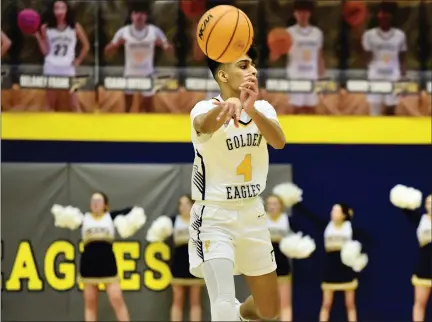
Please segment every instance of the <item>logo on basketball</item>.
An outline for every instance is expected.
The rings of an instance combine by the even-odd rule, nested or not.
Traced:
[[[213,19],[213,15],[211,14],[209,14],[204,20],[200,27],[199,34],[199,38],[202,40],[207,26],[212,19]]]
[[[234,47],[239,50],[243,50],[246,46],[246,43],[243,41],[240,40],[234,43]]]

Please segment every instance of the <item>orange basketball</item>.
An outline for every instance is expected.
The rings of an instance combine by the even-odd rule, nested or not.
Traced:
[[[244,12],[233,6],[225,5],[219,5],[207,11],[201,18],[198,24],[196,34],[197,41],[202,51],[210,58],[221,63],[227,63],[232,62],[245,54],[249,49],[252,44],[254,36],[254,32],[253,27],[249,19]]]
[[[285,28],[273,28],[269,33],[267,38],[267,42],[269,49],[273,54],[278,55],[283,55],[288,53],[293,43],[291,35]]]
[[[367,14],[367,9],[366,4],[362,1],[357,0],[355,1],[346,1],[343,8],[343,16],[345,21],[352,27],[357,27],[361,25],[366,20]]]

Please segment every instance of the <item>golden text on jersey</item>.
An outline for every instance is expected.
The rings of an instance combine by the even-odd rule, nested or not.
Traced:
[[[193,121],[196,116],[206,113],[213,108],[213,104],[210,100],[199,102],[191,112],[192,130],[192,139],[195,151],[195,156],[192,177],[192,196],[194,200],[216,201],[217,202],[246,200],[259,196],[265,188],[269,165],[269,160],[267,143],[256,125],[243,110],[239,127],[235,127],[233,119],[210,135],[196,133],[193,127]],[[267,101],[257,101],[254,108],[269,118],[277,120],[276,111]]]

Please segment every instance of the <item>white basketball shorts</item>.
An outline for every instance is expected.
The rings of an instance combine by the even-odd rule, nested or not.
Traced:
[[[59,65],[55,65],[48,62],[45,62],[45,63],[43,67],[43,74],[47,76],[67,76],[71,77],[76,75],[76,69],[74,65],[69,65],[63,66]]]
[[[318,95],[315,93],[305,94],[301,94],[291,93],[293,94],[289,94],[289,102],[291,106],[296,107],[314,107],[318,105]]]
[[[218,258],[230,259],[234,264],[236,275],[241,274],[248,276],[260,276],[276,271],[276,265],[273,249],[267,224],[267,217],[261,200],[257,199],[246,203],[241,207],[235,210],[219,206],[211,206],[195,203],[191,210],[189,249],[190,272],[195,276],[202,278],[202,262]]]

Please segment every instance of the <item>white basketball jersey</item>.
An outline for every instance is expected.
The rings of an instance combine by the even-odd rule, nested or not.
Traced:
[[[105,213],[102,218],[95,218],[89,213],[85,213],[83,221],[81,228],[82,236],[84,242],[93,241],[112,241],[115,236],[115,230],[114,226],[113,221],[109,213]]]
[[[235,127],[233,119],[229,121],[214,133],[210,135],[206,134],[197,134],[193,126],[193,121],[196,116],[206,113],[213,108],[213,100],[206,100],[196,104],[191,113],[192,140],[195,151],[192,178],[192,198],[197,201],[234,202],[254,198],[260,195],[265,189],[269,165],[269,159],[267,143],[256,125],[247,114],[243,111],[241,115],[239,128]],[[277,121],[277,116],[273,107],[266,101],[261,100],[255,102],[255,108],[268,118]],[[216,99],[222,101],[219,95]]]
[[[173,229],[173,237],[174,245],[177,246],[188,244],[189,238],[189,220],[185,220],[181,215],[177,215],[175,218]]]
[[[301,27],[298,25],[294,25],[286,29],[291,35],[293,43],[288,55],[289,58],[287,68],[289,77],[293,79],[317,79],[319,73],[318,66],[319,57],[323,44],[323,34],[321,30],[315,26]]]
[[[268,229],[269,229],[271,237],[272,242],[280,242],[280,240],[286,236],[287,236],[290,231],[289,219],[287,214],[286,213],[282,213],[277,219],[274,219],[269,216],[267,220]]]
[[[417,229],[417,237],[420,245],[423,246],[432,243],[432,221],[431,216],[429,216],[425,214],[421,218],[420,222]]]
[[[399,29],[393,28],[386,32],[381,30],[380,28],[375,28],[368,30],[363,34],[362,41],[363,48],[367,51],[372,53],[372,59],[368,68],[368,77],[371,79],[396,80],[400,77],[400,63],[399,56],[401,52],[407,51],[406,37],[404,32]]]
[[[353,239],[353,232],[351,223],[349,221],[345,221],[339,228],[332,222],[329,223],[326,228],[324,233],[325,247],[326,250],[329,251],[341,250],[345,243]]]
[[[55,66],[63,67],[72,65],[75,58],[75,53],[77,41],[76,31],[69,26],[63,30],[61,30],[54,28],[48,28],[46,33],[49,51],[45,58],[45,62]]]
[[[125,41],[125,65],[124,76],[137,76],[146,77],[150,75],[154,72],[154,64],[155,46],[157,41],[165,42],[166,38],[162,31],[156,26],[149,24],[142,30],[135,29],[133,25],[127,25],[118,30],[112,42],[116,42],[122,37]]]

